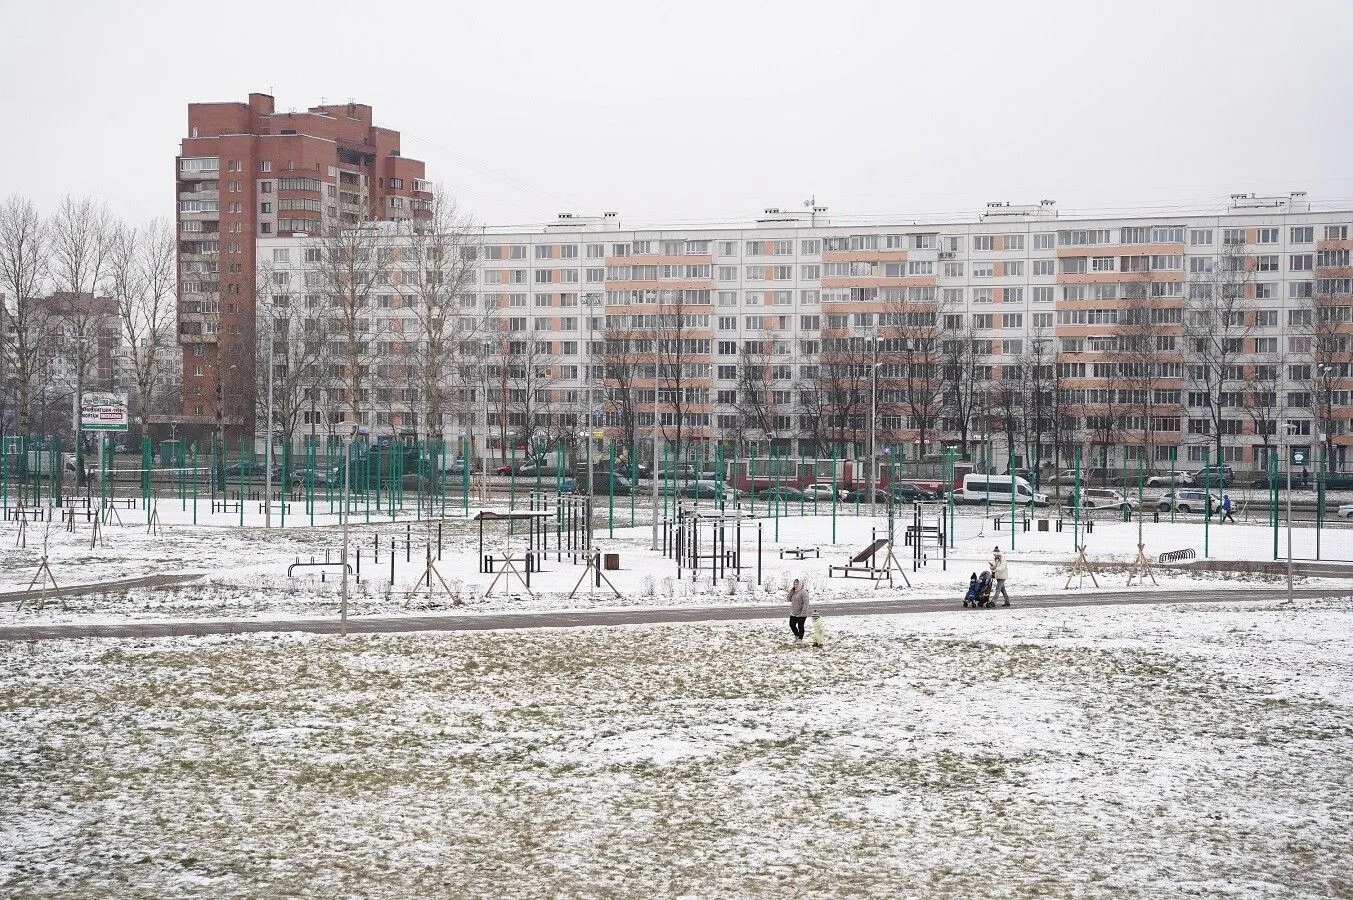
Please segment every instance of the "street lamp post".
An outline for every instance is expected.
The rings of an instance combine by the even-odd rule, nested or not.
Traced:
[[[877,411],[877,370],[878,366],[877,333],[871,337],[871,364],[870,368],[871,388],[870,414],[868,436],[868,460],[866,468],[868,481],[866,490],[871,516],[875,513],[876,502],[875,489],[877,479],[875,471],[877,450],[876,449]]]
[[[1291,500],[1292,485],[1291,480],[1292,467],[1291,450],[1291,436],[1296,432],[1296,424],[1288,421],[1284,426],[1286,465],[1287,470],[1286,481],[1286,522],[1287,544],[1286,575],[1288,599],[1289,603],[1293,601],[1292,525]]]
[[[273,386],[274,370],[273,358],[275,342],[271,329],[269,329],[268,382],[266,437],[265,458],[265,497],[264,501],[265,523],[265,529],[271,527],[271,498],[273,446],[274,396]]]
[[[351,469],[351,444],[354,437],[361,433],[365,433],[365,429],[354,423],[345,442],[343,457],[343,491],[341,517],[341,538],[342,542],[340,564],[341,589],[340,602],[340,633],[346,637],[349,588],[348,573],[349,535],[349,516]]]
[[[653,412],[652,435],[651,488],[652,514],[652,538],[651,549],[655,551],[660,550],[659,497],[659,435],[656,393]]]

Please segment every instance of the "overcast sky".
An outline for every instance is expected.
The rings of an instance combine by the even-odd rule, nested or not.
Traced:
[[[1305,189],[1317,203],[1353,207],[1353,68],[1346,49],[1353,30],[1353,2],[1205,2],[1067,3],[739,2],[506,2],[352,3],[8,0],[0,4],[0,75],[7,121],[0,149],[0,195],[19,191],[49,210],[64,192],[98,194],[126,218],[173,216],[173,165],[190,101],[244,101],[250,91],[272,92],[281,111],[352,99],[373,105],[377,123],[403,131],[403,154],[426,160],[430,178],[451,188],[482,224],[539,224],[562,212],[618,211],[623,225],[748,220],[766,206],[799,207],[812,195],[837,221],[947,214],[970,218],[986,202],[1056,200],[1064,216],[1121,210],[1220,209],[1231,192],[1285,193]]]

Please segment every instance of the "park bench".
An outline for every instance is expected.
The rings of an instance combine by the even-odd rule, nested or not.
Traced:
[[[779,549],[779,556],[781,560],[787,556],[794,559],[803,560],[810,555],[816,558],[820,558],[820,549],[816,547],[789,547]]]
[[[867,547],[855,555],[847,565],[829,566],[828,570],[829,578],[835,573],[840,573],[844,577],[864,577],[874,580],[882,578],[889,578],[889,568],[876,568],[874,561],[876,554],[890,543],[887,538],[878,538]]]

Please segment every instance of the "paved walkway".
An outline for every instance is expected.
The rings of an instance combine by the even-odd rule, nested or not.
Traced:
[[[612,610],[548,611],[525,613],[477,613],[467,610],[441,614],[416,614],[349,618],[347,633],[402,633],[422,631],[466,631],[685,623],[784,618],[787,614],[784,604],[773,604],[658,608],[636,607]],[[337,634],[343,630],[337,617],[318,618],[135,622],[123,624],[61,624],[0,626],[0,642],[80,638],[145,638],[290,632]],[[1207,591],[1071,591],[1018,597],[1014,609],[1173,603],[1212,603],[1245,600],[1275,601],[1287,598],[1286,590],[1266,588]],[[825,602],[814,605],[824,616],[908,614],[962,610],[958,599],[892,599]],[[1299,598],[1349,596],[1348,589],[1300,589],[1293,593]],[[972,616],[1000,616],[1004,609],[969,611]]]

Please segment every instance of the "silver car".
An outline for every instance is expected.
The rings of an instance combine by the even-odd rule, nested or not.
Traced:
[[[1153,487],[1170,487],[1174,486],[1189,487],[1196,483],[1192,473],[1180,471],[1168,471],[1149,476],[1146,480],[1146,485]]]
[[[1347,519],[1353,519],[1353,503],[1340,505],[1336,513],[1339,517]]]

